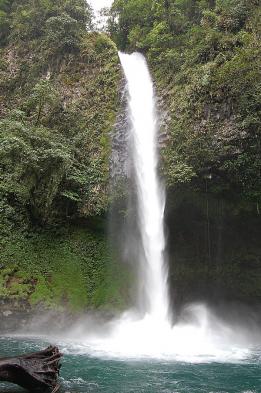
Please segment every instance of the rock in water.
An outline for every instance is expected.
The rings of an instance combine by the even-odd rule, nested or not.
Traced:
[[[27,354],[16,357],[4,358],[0,358],[0,381],[10,382],[18,385],[30,391],[34,391],[39,389],[44,390],[48,389],[53,393],[57,392],[59,388],[58,380],[59,372],[61,366],[60,361],[62,355],[57,347],[51,346],[46,349],[35,353]]]

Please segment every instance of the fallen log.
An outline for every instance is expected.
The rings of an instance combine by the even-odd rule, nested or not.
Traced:
[[[0,381],[10,382],[20,386],[30,391],[40,390],[44,391],[48,390],[54,393],[58,391],[59,389],[58,379],[60,367],[61,367],[60,362],[62,355],[57,347],[51,346],[44,350],[29,354],[22,355],[17,357],[4,358],[0,358]]]

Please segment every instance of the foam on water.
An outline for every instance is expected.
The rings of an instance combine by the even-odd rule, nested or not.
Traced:
[[[246,333],[219,322],[203,305],[195,305],[190,307],[190,315],[193,314],[194,320],[189,322],[181,322],[172,327],[168,322],[160,321],[148,314],[142,319],[135,318],[135,314],[129,311],[123,314],[120,318],[104,324],[103,328],[98,335],[96,331],[89,331],[86,336],[86,330],[78,331],[71,331],[70,334],[73,340],[63,344],[69,352],[73,352],[106,358],[129,359],[142,359],[146,358],[157,359],[168,361],[179,361],[192,363],[213,362],[239,362],[245,360],[250,356],[252,356],[252,352],[249,348],[250,343]],[[78,335],[79,340],[75,340],[75,335]]]

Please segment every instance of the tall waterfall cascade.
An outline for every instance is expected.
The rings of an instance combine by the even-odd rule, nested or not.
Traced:
[[[167,276],[166,267],[164,261],[165,238],[164,237],[164,215],[165,199],[164,190],[158,178],[157,172],[158,162],[157,139],[157,121],[153,83],[144,57],[138,53],[134,53],[130,55],[119,53],[120,59],[124,72],[127,84],[128,96],[128,119],[130,130],[130,149],[131,161],[134,167],[134,174],[137,197],[137,205],[138,227],[141,239],[141,248],[143,251],[139,257],[139,302],[145,304],[145,312],[162,321],[167,320],[168,310]]]
[[[133,207],[129,213],[137,216],[137,227],[138,243],[135,255],[138,263],[138,276],[137,304],[143,312],[131,309],[124,312],[118,317],[102,324],[89,318],[72,332],[73,340],[77,335],[78,341],[72,344],[73,350],[107,358],[150,358],[194,362],[238,360],[247,357],[249,352],[242,340],[241,331],[227,325],[220,321],[203,305],[199,304],[186,306],[183,315],[172,327],[168,317],[168,305],[167,273],[164,258],[165,241],[164,234],[164,208],[165,202],[164,189],[157,175],[158,161],[157,136],[158,128],[153,85],[145,59],[141,54],[135,53],[130,55],[119,53],[120,59],[125,76],[128,96],[128,129],[129,145],[128,152],[132,168],[131,173],[135,184],[136,202],[134,212]]]

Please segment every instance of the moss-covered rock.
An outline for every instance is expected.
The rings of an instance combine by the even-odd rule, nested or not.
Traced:
[[[15,230],[2,248],[0,279],[0,298],[16,301],[23,301],[33,308],[41,306],[45,308],[55,308],[74,311],[81,311],[94,308],[111,309],[120,309],[128,302],[127,283],[128,272],[125,267],[116,261],[108,247],[104,232],[94,227],[83,226],[80,224],[76,226],[68,226],[64,229],[40,230],[33,232],[20,233]]]

